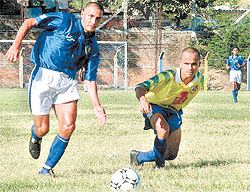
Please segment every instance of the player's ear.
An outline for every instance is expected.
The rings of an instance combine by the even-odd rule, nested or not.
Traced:
[[[201,58],[199,61],[199,68],[201,66],[202,62]]]
[[[84,15],[84,10],[82,8],[81,13],[81,17],[85,16]]]
[[[179,66],[182,66],[182,60],[180,58],[179,62]]]

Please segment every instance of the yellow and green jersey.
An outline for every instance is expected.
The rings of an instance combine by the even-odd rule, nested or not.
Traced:
[[[203,75],[198,71],[195,75],[192,81],[186,85],[182,81],[180,77],[180,68],[175,68],[177,69],[168,70],[160,73],[146,81],[137,85],[136,87],[140,87],[147,90],[146,97],[150,103],[159,105],[159,106],[167,108],[169,107],[173,107],[178,110],[182,109],[194,98],[199,91],[203,85],[204,79]]]

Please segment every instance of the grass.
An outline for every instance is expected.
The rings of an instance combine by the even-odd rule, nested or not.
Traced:
[[[103,128],[99,127],[86,93],[82,92],[78,107],[77,128],[72,136],[68,147],[63,157],[54,170],[58,177],[54,179],[38,176],[38,172],[46,159],[51,143],[55,136],[57,129],[57,122],[55,116],[51,112],[51,130],[43,140],[41,155],[38,160],[33,160],[28,153],[28,143],[30,135],[30,129],[32,122],[32,117],[29,111],[27,97],[27,90],[19,89],[0,89],[0,164],[0,191],[7,192],[23,191],[27,192],[46,191],[71,191],[102,192],[109,191],[109,184],[111,176],[117,169],[129,166],[129,153],[131,149],[146,150],[151,150],[154,136],[152,131],[143,131],[143,119],[138,109],[138,104],[133,91],[100,91],[100,97],[108,116],[108,123]],[[232,103],[230,92],[201,92],[184,110],[182,131],[183,135],[179,153],[177,159],[167,163],[167,167],[162,170],[153,170],[154,162],[137,168],[143,184],[137,191],[142,192],[185,191],[205,192],[210,191],[250,191],[250,134],[249,130],[250,124],[249,113],[250,93],[241,91],[239,95],[239,104]]]

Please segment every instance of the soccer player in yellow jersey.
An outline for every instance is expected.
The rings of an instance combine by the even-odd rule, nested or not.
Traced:
[[[153,150],[144,152],[132,150],[130,154],[130,161],[131,165],[140,165],[146,162],[155,161],[156,167],[160,168],[165,166],[165,160],[171,160],[176,159],[181,139],[181,133],[182,115],[183,113],[182,108],[186,106],[197,94],[203,85],[204,78],[198,69],[201,63],[199,51],[196,48],[188,47],[181,52],[180,67],[165,71],[160,73],[146,81],[137,85],[135,89],[136,96],[140,103],[140,111],[142,112],[145,119],[145,130],[153,128],[156,135],[154,142]]]

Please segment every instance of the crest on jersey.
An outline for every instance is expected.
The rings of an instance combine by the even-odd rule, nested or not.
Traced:
[[[91,53],[91,46],[90,45],[86,45],[85,48],[85,54],[88,55]]]
[[[73,35],[67,34],[66,37],[67,41],[75,41],[75,39],[71,36]]]
[[[193,87],[192,88],[190,91],[191,94],[195,93],[198,89],[198,85],[197,85]]]

